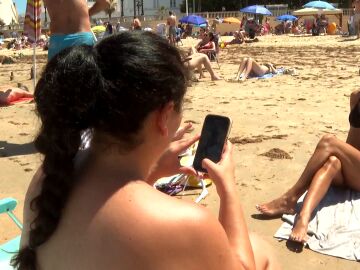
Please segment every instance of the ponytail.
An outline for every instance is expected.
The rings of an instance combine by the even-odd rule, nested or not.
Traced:
[[[94,89],[98,90],[101,86],[101,74],[98,70],[91,47],[82,46],[66,49],[49,62],[36,87],[35,92],[36,109],[43,125],[34,143],[37,150],[44,155],[43,168],[44,176],[40,194],[31,201],[31,207],[37,215],[31,226],[29,237],[29,246],[22,248],[12,260],[12,267],[21,270],[37,270],[36,249],[48,240],[56,230],[69,197],[76,183],[73,175],[74,169],[74,160],[81,143],[81,132],[90,126],[93,105],[96,99],[96,94]]]

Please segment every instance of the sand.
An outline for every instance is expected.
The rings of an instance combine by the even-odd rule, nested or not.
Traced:
[[[295,251],[284,242],[279,242],[272,237],[282,221],[278,219],[260,220],[255,208],[256,204],[268,201],[280,195],[297,180],[313,151],[319,139],[325,134],[336,134],[340,139],[345,139],[348,131],[349,96],[352,91],[359,88],[359,80],[360,40],[331,36],[309,37],[269,36],[260,38],[260,42],[251,44],[229,46],[221,51],[219,56],[220,70],[214,62],[213,67],[226,80],[234,77],[241,59],[250,56],[261,62],[272,62],[279,66],[297,68],[297,76],[284,75],[264,80],[250,79],[242,83],[222,81],[211,82],[208,72],[207,77],[189,87],[184,108],[184,121],[193,121],[196,133],[200,131],[202,122],[206,114],[211,113],[226,115],[232,118],[233,124],[230,137],[234,141],[237,178],[237,185],[249,228],[263,237],[271,244],[284,269],[360,269],[357,263],[322,255],[307,249]],[[31,143],[34,138],[39,123],[34,112],[35,104],[23,104],[10,107],[0,108],[0,197],[15,197],[19,202],[19,206],[14,213],[21,218],[24,198],[28,184],[41,161],[41,157],[36,153]],[[26,57],[15,64],[0,66],[0,85],[21,82],[32,89],[29,77],[31,62],[31,49]],[[19,233],[19,230],[3,215],[0,218],[0,244]],[[209,187],[210,195],[201,203],[216,215],[219,201],[214,187]],[[43,54],[38,58],[40,69],[44,64],[47,57]],[[8,81],[12,70],[15,75],[14,81]],[[194,41],[186,40],[185,46]],[[2,50],[0,55],[9,53]]]

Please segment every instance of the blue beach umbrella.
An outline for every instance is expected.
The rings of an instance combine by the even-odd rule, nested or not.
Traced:
[[[201,17],[202,16],[193,15],[190,15],[182,17],[179,21],[182,23],[186,23],[190,24],[199,25],[205,24],[207,23],[205,18]]]
[[[281,21],[294,21],[298,19],[297,17],[292,15],[286,14],[276,17],[276,20]]]
[[[257,14],[268,15],[272,15],[272,14],[268,9],[263,6],[257,5],[251,5],[253,6],[249,6],[239,10],[244,13]]]
[[[312,1],[308,3],[303,6],[303,7],[308,8],[327,9],[332,10],[336,9],[335,8],[335,7],[329,3],[324,1]]]

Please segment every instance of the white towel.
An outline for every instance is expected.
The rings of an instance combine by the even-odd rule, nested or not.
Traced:
[[[308,227],[308,232],[311,236],[307,242],[309,248],[317,252],[350,260],[360,261],[360,192],[353,191],[348,189],[344,189],[331,187],[316,209],[315,209]],[[284,222],[275,234],[274,237],[281,239],[288,239],[295,219],[295,215],[283,215]],[[301,209],[305,194],[299,199],[297,207]]]

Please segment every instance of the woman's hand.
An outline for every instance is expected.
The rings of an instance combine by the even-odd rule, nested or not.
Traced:
[[[176,132],[172,140],[173,142],[178,140],[182,139],[185,134],[191,131],[192,127],[192,124],[190,123],[188,123],[184,126],[179,128]]]
[[[197,135],[191,138],[181,139],[184,134],[188,129],[186,125],[184,128],[186,130],[178,130],[179,134],[174,135],[180,137],[180,139],[173,141],[169,146],[167,150],[163,153],[158,161],[152,169],[147,179],[147,182],[152,185],[158,178],[174,175],[180,173],[191,175],[196,175],[196,171],[191,167],[181,166],[180,162],[179,155],[187,149],[197,141],[198,141],[201,135]]]
[[[202,166],[207,170],[210,177],[214,182],[216,186],[218,193],[220,197],[235,190],[235,169],[233,159],[233,151],[232,153],[233,147],[231,143],[228,140],[220,161],[216,164],[207,158],[202,161]]]

